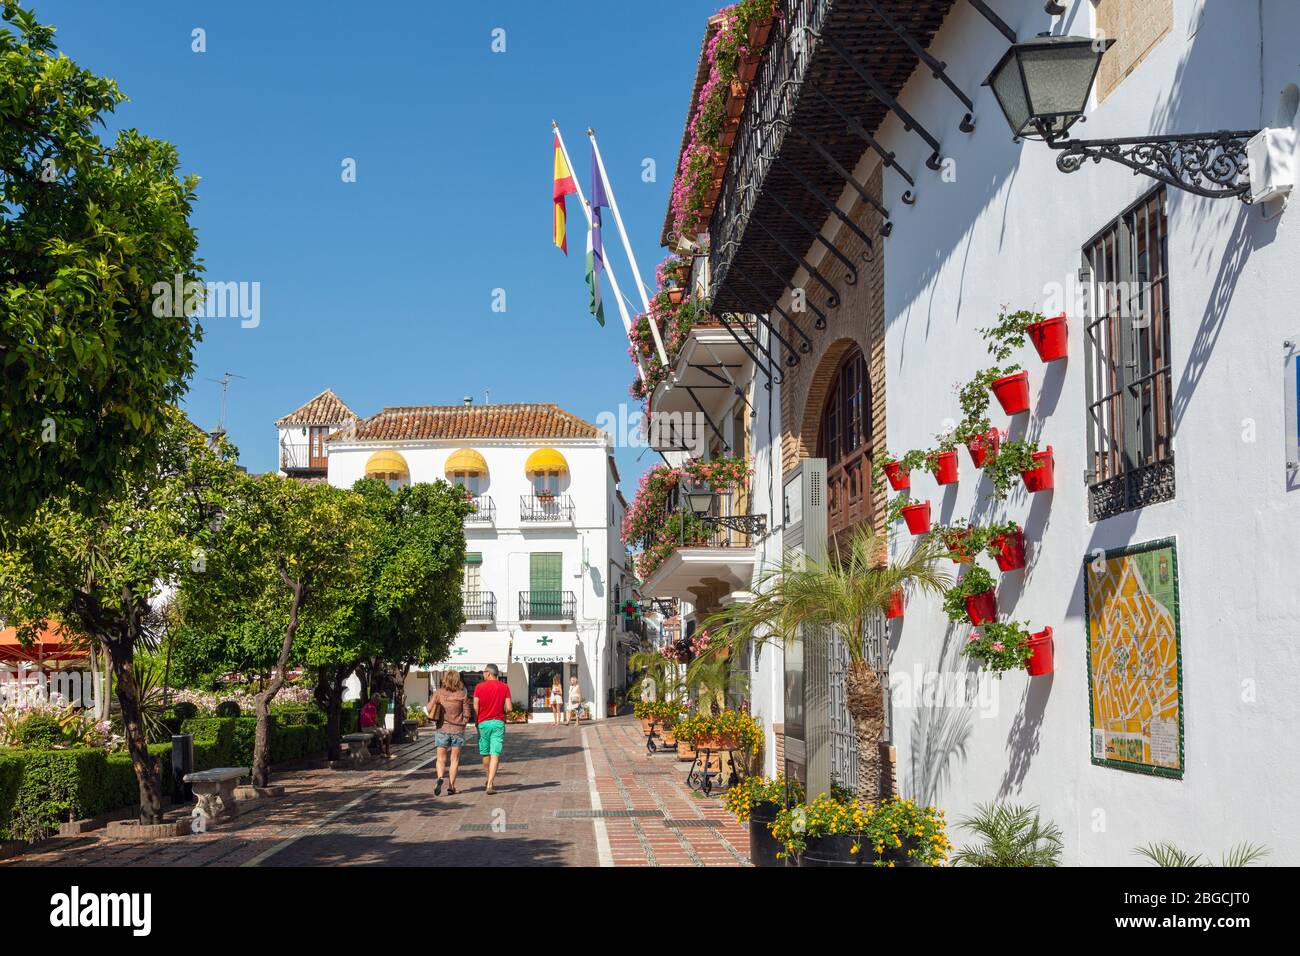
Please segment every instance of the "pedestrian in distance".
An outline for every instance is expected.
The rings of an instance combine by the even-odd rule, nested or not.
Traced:
[[[444,673],[438,689],[430,700],[427,711],[435,726],[436,772],[435,795],[441,795],[445,773],[449,796],[457,793],[456,784],[461,750],[464,746],[466,726],[469,720],[470,702],[459,671],[449,670]]]
[[[548,697],[548,702],[553,714],[553,722],[558,725],[562,720],[564,704],[564,696],[562,684],[560,676],[557,674],[554,678]]]

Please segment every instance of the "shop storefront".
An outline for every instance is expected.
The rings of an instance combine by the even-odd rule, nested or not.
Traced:
[[[541,633],[525,632],[516,636],[513,642],[511,662],[511,676],[521,680],[527,688],[527,705],[531,720],[551,720],[549,697],[555,679],[559,677],[566,708],[570,678],[577,676],[581,684],[582,676],[579,671],[576,635],[571,633]]]

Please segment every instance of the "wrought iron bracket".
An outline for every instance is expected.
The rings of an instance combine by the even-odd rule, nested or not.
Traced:
[[[799,182],[802,187],[864,243],[865,249],[863,256],[864,260],[869,259],[867,252],[874,253],[875,243],[849,216],[839,209],[838,205],[823,193],[794,167],[783,160],[774,161],[774,168],[778,165]],[[858,183],[854,180],[855,189],[881,214],[883,222],[880,232],[887,237],[892,227],[887,209]]]
[[[703,516],[700,520],[705,523],[726,528],[735,532],[752,537],[762,537],[766,532],[766,514],[745,514],[743,515],[717,516]]]
[[[915,55],[931,69],[933,77],[940,80],[961,102],[966,111],[958,126],[961,131],[969,134],[975,130],[974,105],[970,98],[947,74],[947,64],[937,59],[901,26],[887,14],[876,0],[864,0],[875,14],[909,49]]]
[[[756,369],[763,371],[769,380],[763,384],[769,392],[773,383],[780,385],[784,380],[783,372],[779,369],[779,364],[766,346],[740,322],[737,327],[733,327],[723,314],[718,313],[716,317],[720,325],[729,332],[733,339],[742,349],[754,364]],[[768,361],[766,367],[750,349],[737,330],[738,327],[744,330],[750,337],[754,345],[766,356]]]
[[[1059,139],[1048,144],[1059,152],[1056,165],[1063,173],[1077,172],[1088,159],[1099,164],[1103,159],[1119,163],[1133,170],[1174,187],[1208,198],[1237,198],[1248,204],[1250,200],[1249,166],[1245,144],[1259,131],[1219,131],[1214,133],[1090,140]]]
[[[1018,38],[1016,32],[982,0],[970,0],[972,6],[1006,38],[1010,43],[1014,44],[1018,42]]]
[[[822,273],[808,262],[804,257],[793,251],[778,237],[762,223],[760,219],[755,218],[753,222],[785,255],[799,266],[802,266],[807,273],[828,291],[827,304],[832,308],[838,308],[841,300],[838,290]]]

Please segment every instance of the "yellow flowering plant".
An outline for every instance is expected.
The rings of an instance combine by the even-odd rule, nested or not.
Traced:
[[[746,712],[727,709],[716,715],[704,713],[691,714],[679,719],[673,729],[674,738],[693,744],[712,738],[723,738],[735,745],[735,749],[748,753],[755,753],[761,748],[764,736],[762,729],[756,720]]]
[[[761,776],[752,776],[726,791],[724,795],[724,807],[741,823],[748,821],[754,806],[765,803],[772,803],[784,807],[787,801],[787,779],[784,774],[778,774],[776,778],[769,778]],[[797,801],[802,801],[802,791],[796,781],[790,781],[794,789],[794,796]]]
[[[937,866],[945,864],[951,850],[942,810],[928,806],[921,806],[910,800],[888,800],[877,804],[855,801],[842,790],[831,794],[822,794],[809,803],[788,807],[779,812],[770,832],[780,845],[778,856],[786,857],[805,852],[808,837],[847,836],[855,838],[850,853],[862,855],[862,861],[878,867],[892,867],[902,863]]]

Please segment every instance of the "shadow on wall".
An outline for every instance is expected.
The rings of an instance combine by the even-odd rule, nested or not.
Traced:
[[[1027,678],[1027,686],[1022,694],[1019,710],[1007,735],[1007,766],[999,786],[998,795],[1002,800],[1019,792],[1034,758],[1039,753],[1042,722],[1054,681],[1054,675],[1036,678]]]
[[[927,696],[923,687],[911,686],[913,715],[911,725],[909,778],[907,792],[914,799],[930,805],[938,805],[942,793],[950,781],[954,764],[967,760],[969,743],[974,733],[975,706],[968,692],[961,700],[948,699],[946,677],[965,674],[968,689],[974,666],[960,655],[960,627],[948,625],[934,667],[924,676],[937,675],[944,693]]]

